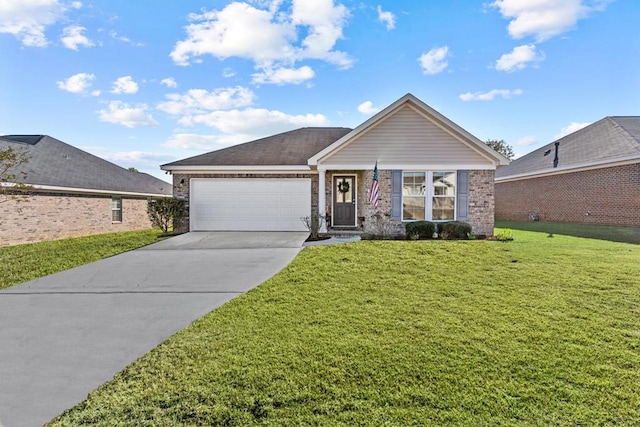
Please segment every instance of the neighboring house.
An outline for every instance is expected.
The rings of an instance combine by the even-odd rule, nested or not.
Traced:
[[[512,220],[535,220],[561,222],[640,226],[640,116],[618,117],[605,118],[513,161],[509,166],[498,170],[496,177],[496,218]]]
[[[22,171],[26,173],[26,178],[20,181],[31,186],[27,198],[16,195],[0,198],[0,246],[111,232],[150,228],[151,224],[146,213],[147,200],[151,197],[166,197],[171,195],[171,184],[144,173],[132,172],[51,137],[42,135],[0,135],[0,149],[11,147],[17,151],[25,152],[30,160],[13,171],[20,179]],[[5,188],[13,183],[1,183]]]
[[[306,231],[301,219],[315,212],[326,215],[328,228],[335,229],[374,230],[379,216],[386,217],[398,232],[404,232],[403,222],[425,219],[435,221],[459,220],[469,222],[477,235],[492,235],[494,220],[494,173],[497,166],[508,164],[507,159],[412,95],[407,94],[353,130],[345,128],[303,128],[166,164],[160,167],[174,175],[174,196],[187,200],[190,211],[188,229],[192,231],[219,230],[275,230]],[[377,210],[369,201],[375,162],[378,166],[379,204]]]

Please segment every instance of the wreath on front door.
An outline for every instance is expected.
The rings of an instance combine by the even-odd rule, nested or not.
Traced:
[[[338,183],[338,190],[339,192],[344,194],[348,192],[350,189],[350,184],[346,180],[342,180],[342,181]]]

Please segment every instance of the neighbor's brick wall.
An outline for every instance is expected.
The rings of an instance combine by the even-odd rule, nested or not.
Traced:
[[[189,218],[190,180],[193,178],[281,178],[310,178],[312,187],[312,206],[315,210],[318,205],[318,187],[319,183],[317,175],[309,174],[267,174],[245,173],[222,173],[200,174],[183,174],[177,173],[173,175],[173,193],[174,197],[184,200],[187,212],[181,225],[176,225],[176,231],[189,231]]]
[[[580,223],[631,226],[640,226],[640,163],[610,167],[507,182],[496,183],[496,218],[508,220],[528,220],[530,214],[537,214],[541,221]]]
[[[25,199],[15,198],[9,198],[0,204],[0,246],[20,244],[105,233],[152,228],[146,212],[147,202],[146,198],[139,199],[122,197],[123,223],[112,223],[112,197],[84,195],[63,194],[59,195],[34,193]]]
[[[468,219],[465,221],[472,225],[474,235],[489,236],[493,235],[495,202],[494,193],[495,189],[494,186],[495,170],[469,170]]]

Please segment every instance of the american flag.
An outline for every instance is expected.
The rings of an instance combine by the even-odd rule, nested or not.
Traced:
[[[369,201],[377,210],[379,206],[378,197],[378,193],[379,189],[378,184],[378,175],[377,160],[374,169],[371,189],[369,197]]]

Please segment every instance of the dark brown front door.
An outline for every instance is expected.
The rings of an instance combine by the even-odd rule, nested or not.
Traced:
[[[352,227],[356,225],[356,198],[355,177],[351,176],[334,176],[333,181],[333,192],[334,196],[333,223],[334,226],[350,226]]]

